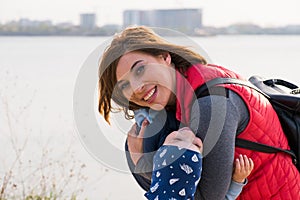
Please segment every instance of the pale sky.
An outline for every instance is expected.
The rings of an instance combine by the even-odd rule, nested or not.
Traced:
[[[18,20],[21,18],[27,18],[33,20],[51,20],[55,23],[68,22],[75,24],[79,23],[79,13],[94,12],[97,16],[97,24],[102,25],[111,23],[116,24],[122,24],[122,11],[128,9],[151,9],[186,8],[203,8],[203,25],[208,26],[217,26],[215,27],[226,26],[235,23],[253,23],[265,27],[291,25],[300,24],[300,0],[211,0],[0,0],[0,23],[5,23],[12,20]]]

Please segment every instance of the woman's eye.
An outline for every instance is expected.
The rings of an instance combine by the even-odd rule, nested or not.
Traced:
[[[144,67],[144,65],[140,66],[139,66],[136,71],[136,75],[140,75],[144,70],[145,65]]]
[[[124,83],[119,86],[121,90],[123,90],[127,88],[129,84],[130,83],[126,82]]]

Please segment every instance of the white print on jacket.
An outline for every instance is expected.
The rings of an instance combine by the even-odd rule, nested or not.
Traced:
[[[168,176],[172,178],[168,179],[169,186],[166,187],[172,187],[172,185],[180,184],[181,179],[180,177],[176,177],[176,172],[172,170],[175,169],[175,163],[169,163],[169,158],[175,159],[173,158],[176,157],[172,153],[167,154],[169,149],[164,149],[158,154],[159,158],[155,164],[158,168],[159,167],[170,165],[169,167],[170,171],[166,172],[171,174]],[[191,162],[195,163],[200,162],[200,160],[197,155],[198,154],[194,154],[194,155],[188,158],[184,155],[182,155],[182,159],[189,159],[190,161],[185,160],[185,162],[177,163],[176,163],[178,167],[177,169],[184,171],[187,175],[188,176],[192,176],[193,170],[193,168],[188,164],[187,163]],[[165,185],[160,187],[160,184],[167,180],[163,180],[163,182],[160,181],[162,181],[160,178],[159,180],[155,185],[150,188],[150,192],[153,194],[157,193],[156,194],[154,200],[156,200],[165,199],[163,194],[166,194],[166,191],[161,191],[165,189],[161,189],[166,186]],[[187,195],[187,189],[189,190],[193,188],[187,188],[183,186],[185,185],[180,185],[182,186],[179,190],[179,188],[175,189],[176,187],[172,190],[170,191],[176,196],[181,197],[180,199],[185,196]],[[157,170],[154,177],[159,178],[164,177],[163,175],[162,177],[162,172],[161,170]],[[200,178],[193,182],[195,186],[199,183],[200,179]],[[167,198],[170,200],[175,200],[177,199],[173,197],[175,196]],[[155,169],[155,166],[153,166],[153,169]],[[194,175],[193,175],[194,178],[196,176]],[[163,173],[167,173],[164,171]]]
[[[192,173],[193,171],[193,169],[189,166],[185,164],[181,165],[180,164],[180,168],[188,174]]]

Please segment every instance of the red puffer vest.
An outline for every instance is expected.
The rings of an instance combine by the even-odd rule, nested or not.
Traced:
[[[292,200],[296,199],[300,199],[300,175],[297,169],[292,163],[290,156],[282,153],[272,154],[263,153],[239,148],[235,148],[235,155],[244,154],[253,159],[255,167],[248,179],[248,184],[244,187],[242,192],[238,199],[245,199],[249,200],[258,199],[288,199]],[[223,85],[224,87],[231,89],[241,96],[249,110],[250,118],[249,122],[246,128],[238,137],[282,148],[289,148],[287,140],[283,132],[278,118],[276,114],[268,100],[252,89],[243,86],[232,84]],[[184,78],[178,71],[177,76],[177,94],[185,94],[177,96],[176,118],[184,124],[189,124],[190,116],[190,109],[195,90],[205,82],[217,77],[224,77],[241,78],[239,75],[222,67],[213,65],[196,65],[188,69]]]

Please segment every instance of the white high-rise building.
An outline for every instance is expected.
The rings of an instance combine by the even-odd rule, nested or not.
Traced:
[[[202,9],[158,9],[156,10],[128,10],[124,11],[123,16],[123,26],[126,27],[130,25],[143,25],[155,27],[159,27],[168,28],[180,31],[186,33],[194,33],[196,29],[202,28]]]
[[[82,29],[91,30],[95,28],[96,26],[96,14],[92,13],[85,13],[80,15],[80,26]]]

